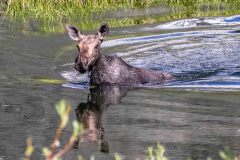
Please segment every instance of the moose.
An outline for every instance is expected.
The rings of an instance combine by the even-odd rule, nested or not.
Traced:
[[[102,24],[97,31],[96,35],[85,35],[80,32],[77,28],[71,25],[66,25],[66,27],[69,37],[73,40],[78,42],[77,47],[79,53],[75,60],[75,64],[74,68],[81,73],[91,72],[90,77],[90,84],[108,84],[133,86],[142,85],[155,85],[164,83],[166,81],[172,80],[175,78],[171,74],[153,70],[135,67],[128,64],[119,57],[115,55],[106,55],[102,54],[100,46],[103,41],[107,36],[109,32],[109,28],[108,24]]]

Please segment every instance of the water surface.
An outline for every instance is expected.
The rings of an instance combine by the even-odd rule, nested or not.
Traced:
[[[118,152],[128,159],[140,158],[145,156],[147,147],[159,142],[166,147],[166,155],[172,159],[185,159],[189,157],[196,159],[205,159],[209,156],[219,160],[218,151],[228,146],[236,153],[240,151],[239,144],[240,140],[239,121],[240,88],[239,79],[240,50],[239,15],[229,17],[201,18],[186,19],[148,25],[141,25],[123,28],[113,28],[109,39],[102,44],[104,54],[116,54],[132,65],[147,68],[169,72],[176,76],[176,81],[159,86],[150,86],[138,88],[134,88],[111,86],[104,86],[90,90],[87,84],[88,76],[78,74],[73,68],[73,61],[78,52],[66,34],[55,34],[35,35],[31,33],[16,32],[5,30],[0,30],[0,82],[1,89],[0,96],[0,160],[21,159],[24,152],[26,137],[32,136],[35,148],[34,159],[43,159],[41,148],[49,145],[54,134],[54,130],[59,122],[54,106],[59,99],[67,99],[72,105],[71,120],[77,119],[86,123],[93,117],[97,118],[93,122],[93,130],[89,130],[85,137],[76,144],[75,148],[65,158],[74,160],[77,155],[88,157],[95,155],[97,159],[113,159],[113,153]],[[62,138],[63,143],[67,141],[73,128],[69,125],[64,131]],[[85,114],[90,115],[83,118]]]

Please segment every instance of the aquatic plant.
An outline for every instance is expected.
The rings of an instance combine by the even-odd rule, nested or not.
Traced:
[[[50,146],[48,149],[48,147],[44,147],[42,150],[46,160],[58,160],[64,155],[69,152],[72,148],[79,135],[83,133],[83,126],[77,121],[76,120],[72,122],[73,128],[73,132],[67,143],[64,146],[62,149],[58,150],[56,149],[61,146],[60,139],[61,135],[63,130],[67,124],[69,120],[69,114],[71,110],[71,106],[65,100],[61,100],[60,102],[56,104],[56,109],[58,114],[60,118],[60,122],[58,127],[57,127],[55,135],[53,141]],[[24,157],[23,159],[26,160],[30,160],[32,154],[34,150],[34,148],[32,144],[32,140],[33,139],[29,138],[27,140],[27,145]]]
[[[30,158],[34,150],[34,148],[32,143],[32,139],[31,137],[27,138],[26,142],[27,144],[27,145],[23,160],[30,160]]]
[[[148,155],[146,160],[168,160],[168,159],[165,155],[164,157],[165,149],[162,145],[159,144],[161,143],[158,143],[156,148],[150,147],[148,147]]]
[[[222,160],[240,160],[240,155],[238,156],[237,156],[227,147],[226,146],[224,150],[219,152],[219,156],[220,156]]]

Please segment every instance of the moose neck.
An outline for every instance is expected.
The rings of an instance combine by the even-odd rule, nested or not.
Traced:
[[[108,58],[110,56],[106,56],[100,52],[99,51],[99,56],[96,62],[91,71],[90,78],[90,84],[98,84],[100,83],[102,78],[101,78],[104,74],[105,76],[109,73],[108,71],[109,67],[112,67],[107,63],[109,63]]]

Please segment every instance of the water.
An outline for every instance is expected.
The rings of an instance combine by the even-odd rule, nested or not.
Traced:
[[[236,153],[240,151],[239,104],[240,87],[239,80],[240,48],[239,15],[226,17],[185,19],[157,24],[120,28],[113,28],[109,40],[105,41],[102,46],[105,54],[116,54],[132,65],[147,68],[169,72],[176,77],[176,81],[159,86],[143,86],[139,88],[134,88],[111,86],[104,86],[90,90],[87,84],[88,75],[79,75],[73,68],[73,62],[76,55],[76,50],[66,34],[47,34],[43,35],[5,30],[0,30],[0,64],[1,68],[0,81],[1,90],[0,95],[0,159],[6,160],[19,159],[23,156],[26,138],[32,136],[35,148],[34,159],[43,159],[41,148],[50,144],[54,134],[54,130],[59,122],[54,106],[59,99],[66,99],[74,106],[70,116],[71,120],[78,119],[91,125],[93,129],[86,134],[75,146],[65,159],[73,159],[80,154],[86,157],[93,155],[98,159],[112,159],[115,152],[122,154],[127,159],[141,158],[145,156],[147,147],[159,142],[166,147],[166,154],[169,158],[181,160],[190,157],[194,159],[204,159],[211,157],[218,159],[218,151],[228,146]],[[69,139],[72,129],[69,124],[62,135],[63,144]]]

